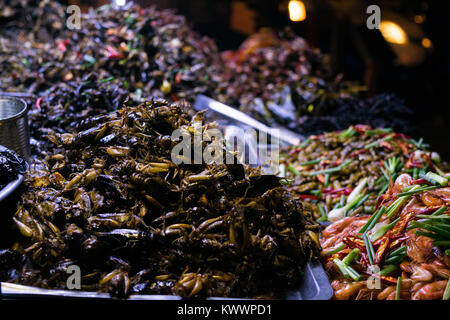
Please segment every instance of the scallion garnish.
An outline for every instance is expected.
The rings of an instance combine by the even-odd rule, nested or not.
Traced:
[[[448,278],[447,283],[443,296],[443,300],[449,300],[450,298],[450,278],[449,280]]]
[[[343,244],[339,246],[334,249],[329,251],[325,253],[324,252],[324,256],[331,255],[335,254],[343,250],[346,246],[346,244]]]
[[[382,276],[386,276],[390,275],[390,274],[398,269],[398,266],[396,265],[387,265],[380,271],[380,275]]]
[[[437,174],[433,172],[428,172],[425,176],[439,184],[443,187],[447,186],[448,182],[448,179]]]
[[[400,217],[390,223],[382,226],[372,233],[370,238],[372,242],[377,240],[386,234],[386,232],[392,229],[400,219]]]
[[[331,168],[319,171],[317,171],[309,173],[309,176],[315,176],[315,175],[331,173],[341,171],[345,166],[349,165],[352,161],[353,160],[348,160],[336,167]]]
[[[300,166],[307,166],[319,163],[323,160],[321,159],[315,159],[313,160],[307,161],[300,164]]]
[[[391,135],[388,136],[382,139],[380,139],[365,146],[364,145],[364,149],[368,149],[373,148],[377,146],[378,146],[379,143],[385,141],[389,141],[393,139],[393,136]]]
[[[402,284],[402,278],[400,275],[397,280],[397,284],[396,291],[395,300],[400,300],[400,296]]]
[[[371,265],[375,265],[374,264],[375,253],[371,242],[366,232],[365,234],[364,232],[363,237],[365,244],[368,258]]]
[[[386,209],[385,207],[381,207],[378,211],[375,212],[367,222],[358,232],[362,234],[365,233],[371,230],[380,219],[382,215]]]

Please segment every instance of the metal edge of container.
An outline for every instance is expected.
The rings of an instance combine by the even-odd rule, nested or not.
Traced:
[[[18,175],[17,179],[14,180],[8,184],[2,189],[0,191],[0,202],[2,202],[4,200],[14,192],[22,183],[24,179],[24,175],[20,174],[22,175]]]
[[[111,296],[107,293],[92,292],[68,290],[60,290],[46,289],[9,283],[5,282],[0,282],[0,299],[77,299],[83,299],[100,300],[111,299]],[[290,291],[286,296],[285,300],[330,300],[333,295],[333,291],[325,271],[322,265],[319,261],[312,261],[307,263],[305,270],[305,274],[302,281],[299,291]],[[183,300],[182,297],[173,295],[143,295],[135,294],[126,299],[131,301],[138,300],[148,301],[171,300]],[[232,298],[214,297],[210,297],[205,300],[234,300],[238,301],[249,300],[256,300],[254,299]]]
[[[28,110],[28,105],[25,100],[24,100],[21,98],[4,95],[0,95],[0,100],[14,100],[20,102],[24,107],[20,112],[8,118],[0,119],[1,122],[8,122],[16,120],[20,118],[26,114]]]
[[[0,190],[0,203],[4,200],[9,196],[21,185],[24,180],[24,174],[19,174],[16,179],[12,181]],[[2,145],[0,145],[0,151],[4,151],[7,150],[16,152]],[[26,163],[27,167],[27,172],[29,169],[29,165],[27,161]],[[0,98],[1,100],[1,95]]]

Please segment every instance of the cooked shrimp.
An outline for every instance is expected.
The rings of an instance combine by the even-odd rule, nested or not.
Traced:
[[[365,283],[364,281],[356,282],[352,282],[344,280],[334,280],[331,285],[335,293],[335,298],[338,300],[348,300],[353,296],[358,293],[360,289],[364,287]]]
[[[422,202],[427,206],[440,206],[446,203],[437,195],[429,192],[425,192],[421,197]]]
[[[432,262],[434,263],[428,264],[423,264],[422,267],[426,269],[433,274],[445,279],[449,279],[450,277],[450,271],[443,263],[438,260],[436,260]]]
[[[341,243],[343,238],[349,236],[355,236],[358,232],[366,223],[370,216],[364,216],[360,217],[356,216],[347,217],[336,222],[326,228],[323,232],[323,237],[321,242],[322,248],[326,251],[330,250],[336,246]]]
[[[412,299],[415,300],[431,300],[442,299],[448,280],[441,280],[443,281],[438,281],[428,284],[426,284],[423,286],[416,292],[412,295]]]
[[[422,266],[413,266],[413,270],[414,270],[413,274],[411,275],[411,279],[417,281],[428,282],[432,280],[433,278],[433,274]]]
[[[408,231],[408,240],[406,241],[407,247],[407,254],[410,259],[416,262],[420,263],[424,263],[428,260],[433,257],[433,243],[431,239],[423,236],[416,236],[412,231]]]

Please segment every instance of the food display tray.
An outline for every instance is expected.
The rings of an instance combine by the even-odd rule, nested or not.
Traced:
[[[88,299],[97,300],[112,299],[108,293],[88,292],[69,290],[52,290],[1,282],[0,285],[0,299],[71,299]],[[300,287],[298,291],[289,292],[286,297],[286,300],[327,300],[331,299],[333,295],[333,291],[325,271],[322,265],[319,261],[312,261],[307,264],[305,270],[305,274]],[[127,300],[182,300],[182,297],[171,295],[131,295]],[[244,300],[242,299],[236,299],[211,297],[207,300]]]

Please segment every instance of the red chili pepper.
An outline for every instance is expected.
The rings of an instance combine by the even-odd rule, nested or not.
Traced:
[[[112,47],[108,45],[105,49],[106,49],[107,53],[107,57],[111,59],[118,58],[123,58],[123,55],[117,51],[117,50]]]
[[[382,204],[384,199],[383,195],[380,195],[377,200],[377,205],[376,203],[375,211],[377,211]]]
[[[408,140],[409,140],[412,138],[404,134],[400,133],[394,133],[394,137],[397,137],[402,138]]]
[[[174,83],[176,84],[180,83],[182,79],[182,75],[181,72],[177,72],[177,74],[176,74]]]
[[[170,92],[170,95],[171,99],[175,102],[179,100],[176,95],[172,92],[171,94]]]
[[[138,14],[141,16],[145,15],[145,11],[139,4],[137,7]]]
[[[407,168],[412,168],[410,167],[417,168],[422,168],[423,166],[424,165],[420,162],[416,161],[409,161],[411,162],[407,163]]]
[[[375,265],[379,265],[384,261],[385,255],[386,257],[388,247],[391,242],[390,233],[390,231],[388,231],[385,235],[383,241],[381,242],[375,255],[374,263]]]
[[[350,158],[352,158],[368,151],[370,150],[368,149],[362,149],[357,151],[356,151],[350,154],[349,157]]]
[[[391,151],[393,150],[393,148],[388,142],[384,141],[380,141],[378,144],[383,147]]]
[[[322,193],[328,193],[338,195],[343,195],[341,194],[348,195],[352,192],[352,190],[351,188],[347,188],[333,189],[329,187],[327,188],[322,189]]]
[[[304,199],[319,200],[320,198],[318,196],[305,194],[300,194],[302,195],[296,195],[296,197],[300,199]]]
[[[399,145],[403,152],[405,156],[408,156],[409,155],[409,151],[407,146],[405,142],[398,140],[396,140],[397,144]]]
[[[41,106],[40,106],[43,99],[43,97],[39,97],[36,101],[35,105],[38,110],[42,109],[41,108]]]
[[[64,40],[58,43],[57,47],[61,52],[65,52],[67,49],[67,43],[68,45],[70,41],[71,40],[67,39],[65,40]]]
[[[355,238],[357,237],[347,236],[349,237],[344,237],[342,241],[349,247],[352,249],[357,248],[361,250],[361,252],[366,252],[364,241],[361,239]]]
[[[431,182],[423,178],[421,178],[419,179],[413,180],[411,183],[411,185],[416,184],[423,184],[434,185]]]
[[[430,169],[430,170],[435,171],[434,165],[432,161],[431,152],[427,155],[425,153],[424,157],[425,155],[425,159]]]
[[[368,130],[372,129],[371,128],[369,125],[359,124],[356,125],[355,126],[354,124],[353,129],[356,131],[363,134]]]
[[[292,150],[288,153],[291,155],[299,153],[301,150],[300,148],[296,148]]]

